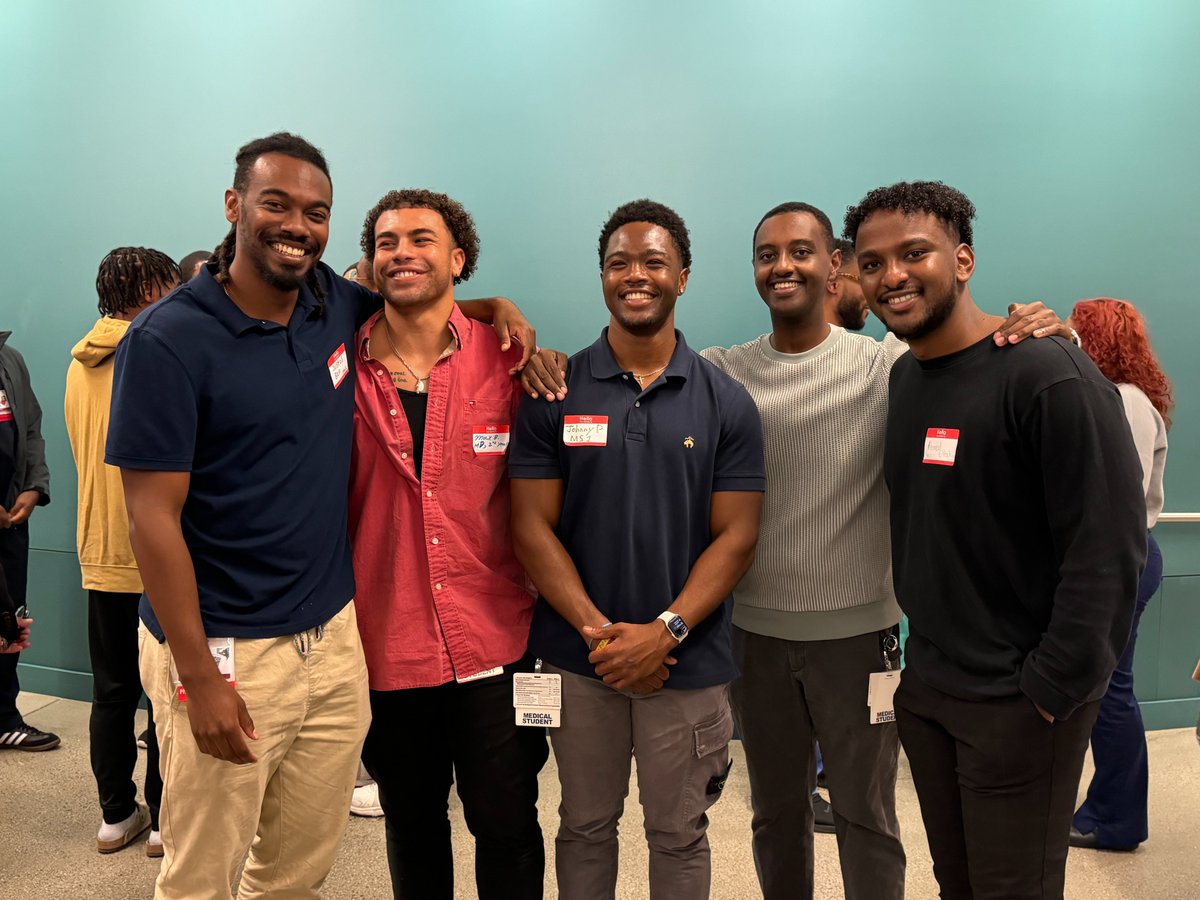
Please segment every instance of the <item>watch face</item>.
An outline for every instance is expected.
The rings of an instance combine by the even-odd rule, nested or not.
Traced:
[[[677,640],[682,640],[688,633],[689,629],[680,616],[676,616],[667,623],[668,629]]]

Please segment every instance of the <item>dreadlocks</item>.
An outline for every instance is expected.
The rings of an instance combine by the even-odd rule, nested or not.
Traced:
[[[101,315],[112,316],[133,311],[147,303],[148,295],[153,292],[166,293],[181,282],[180,269],[172,259],[160,251],[142,247],[119,247],[109,252],[100,263],[96,283],[96,288],[99,300],[98,308]]]
[[[280,132],[250,142],[241,147],[234,158],[236,163],[233,188],[240,195],[244,195],[249,183],[251,169],[261,156],[272,153],[279,153],[314,165],[331,180],[327,163],[321,151],[301,137],[285,132]],[[223,285],[229,283],[229,268],[234,256],[236,244],[236,223],[213,251],[212,257],[217,263],[216,281]],[[306,283],[318,303],[318,314],[324,314],[325,293],[318,279],[316,265],[306,275]]]

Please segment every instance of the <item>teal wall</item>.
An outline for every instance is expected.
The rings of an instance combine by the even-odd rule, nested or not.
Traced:
[[[869,188],[903,178],[940,178],[964,190],[978,205],[976,299],[996,311],[1013,299],[1043,298],[1065,315],[1077,298],[1105,294],[1131,298],[1144,309],[1180,400],[1167,479],[1168,510],[1200,510],[1200,406],[1190,386],[1200,366],[1191,347],[1196,320],[1189,263],[1199,242],[1200,74],[1200,5],[1186,0],[1124,4],[1077,2],[975,4],[952,0],[674,2],[525,0],[458,2],[109,2],[9,0],[0,11],[0,149],[5,187],[1,324],[25,353],[45,409],[55,501],[33,518],[32,602],[40,620],[22,672],[28,688],[85,696],[88,686],[83,599],[74,554],[74,476],[60,412],[68,348],[93,322],[95,265],[113,245],[146,243],[178,256],[216,243],[226,230],[220,206],[238,144],[276,129],[295,129],[325,149],[332,165],[336,202],[327,260],[337,268],[353,262],[363,212],[387,189],[409,185],[443,189],[464,202],[479,222],[484,254],[466,295],[509,294],[538,322],[542,343],[573,350],[592,340],[604,322],[594,243],[606,213],[623,201],[648,194],[679,208],[693,231],[695,266],[679,319],[694,346],[743,341],[768,328],[748,265],[751,231],[761,212],[784,199],[806,199],[839,216]],[[1169,579],[1143,627],[1138,678],[1162,725],[1193,719],[1200,691],[1186,679],[1200,649],[1200,525],[1163,526]]]

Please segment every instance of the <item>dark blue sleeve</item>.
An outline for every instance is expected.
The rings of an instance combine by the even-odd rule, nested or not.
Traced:
[[[760,416],[756,404],[742,385],[734,385],[722,406],[721,436],[715,459],[713,491],[765,491],[766,483],[763,436]]]
[[[112,399],[105,460],[109,465],[125,468],[155,471],[190,471],[193,465],[198,419],[197,391],[181,360],[163,341],[144,328],[131,328],[119,345],[115,354]]]
[[[558,449],[562,402],[548,402],[541,397],[535,398],[524,394],[517,412],[509,457],[509,474],[511,478],[542,479],[562,479],[564,475]]]

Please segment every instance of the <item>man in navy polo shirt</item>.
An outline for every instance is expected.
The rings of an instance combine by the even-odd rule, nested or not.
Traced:
[[[156,889],[156,898],[223,898],[248,848],[238,896],[317,897],[345,826],[361,747],[370,719],[366,668],[351,601],[355,590],[347,533],[347,496],[353,421],[353,339],[356,323],[380,299],[319,262],[327,240],[333,189],[321,151],[297,136],[278,134],[242,146],[224,208],[232,229],[198,276],[137,317],[117,351],[106,461],[122,469],[132,543],[145,587],[139,643],[142,681],[155,708],[164,782],[161,817],[164,858]]]
[[[711,877],[706,810],[719,796],[729,765],[727,746],[733,730],[727,687],[736,674],[730,640],[730,593],[753,559],[765,480],[761,428],[757,411],[746,390],[689,349],[674,325],[674,305],[686,286],[690,263],[689,237],[681,217],[663,205],[642,199],[618,208],[601,232],[599,245],[603,292],[611,321],[597,342],[571,359],[566,401],[552,405],[525,396],[518,415],[510,461],[514,541],[518,556],[541,593],[530,635],[530,651],[545,660],[544,672],[562,676],[561,726],[551,731],[562,791],[556,859],[559,895],[566,900],[614,896],[618,861],[617,827],[628,789],[631,752],[636,759],[650,855],[650,894],[656,897],[707,898]]]

